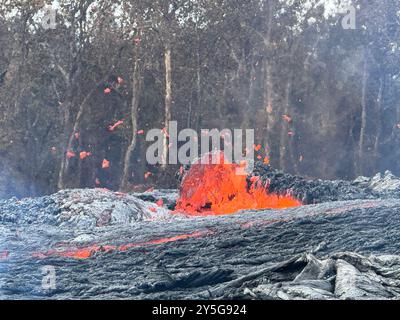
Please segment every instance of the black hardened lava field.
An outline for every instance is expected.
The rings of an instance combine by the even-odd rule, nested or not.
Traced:
[[[24,300],[36,300],[31,305],[63,304],[67,300],[103,300],[87,309],[92,312],[121,311],[120,305],[129,307],[128,316],[142,314],[147,318],[208,316],[251,317],[257,313],[271,315],[270,305],[277,306],[279,314],[294,310],[297,315],[320,315],[312,305],[305,310],[281,306],[283,300],[311,300],[319,306],[352,300],[370,300],[359,309],[372,305],[371,300],[400,300],[400,0],[0,0],[0,305],[11,304],[11,312],[29,310],[21,307]],[[66,309],[78,314],[68,301]],[[52,314],[45,309],[38,314]]]
[[[209,299],[391,299],[400,297],[400,243],[400,180],[389,172],[370,178],[361,177],[351,182],[339,181],[311,181],[279,172],[265,165],[258,165],[252,176],[246,181],[268,181],[269,191],[277,193],[290,189],[292,198],[299,199],[303,203],[286,209],[249,209],[230,214],[211,214],[208,209],[188,214],[175,209],[181,190],[158,190],[134,194],[117,193],[104,189],[86,189],[64,190],[50,196],[35,198],[5,200],[0,202],[0,299],[7,299]],[[54,272],[55,286],[46,286],[46,278]]]

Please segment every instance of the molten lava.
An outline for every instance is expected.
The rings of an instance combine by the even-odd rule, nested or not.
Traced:
[[[122,251],[120,252],[126,251],[132,248],[143,247],[153,245],[158,245],[193,238],[198,238],[212,234],[212,231],[198,231],[188,234],[182,234],[174,236],[155,239],[143,242],[131,243],[126,244],[122,245],[91,245],[86,247],[78,248],[71,248],[63,250],[58,250],[52,249],[47,251],[43,253],[39,252],[32,255],[35,258],[41,259],[52,256],[56,256],[68,258],[81,259],[87,259],[93,256],[97,252],[101,252]],[[0,254],[0,259],[2,257]]]
[[[231,214],[243,209],[263,209],[270,208],[279,209],[299,206],[303,204],[298,200],[288,195],[269,194],[266,187],[262,183],[259,177],[252,177],[248,183],[247,176],[237,174],[237,169],[240,169],[240,165],[224,162],[223,153],[220,153],[220,164],[202,164],[200,160],[193,164],[182,180],[180,192],[180,197],[177,203],[176,212],[182,212],[189,215],[214,215]]]

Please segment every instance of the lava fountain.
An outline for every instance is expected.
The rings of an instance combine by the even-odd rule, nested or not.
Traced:
[[[198,215],[202,216],[231,214],[241,210],[250,209],[268,209],[266,208],[280,209],[299,206],[303,204],[300,201],[289,195],[281,195],[268,193],[268,186],[262,183],[260,177],[250,177],[237,174],[237,169],[241,170],[239,164],[225,162],[221,151],[219,164],[205,164],[200,159],[193,164],[183,177],[180,189],[180,196],[177,202],[175,212],[180,212],[193,216]],[[212,157],[209,154],[205,156]]]

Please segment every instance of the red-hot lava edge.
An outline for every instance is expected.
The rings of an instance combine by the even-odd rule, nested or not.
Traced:
[[[251,177],[249,182],[247,175],[237,173],[244,170],[246,163],[238,164],[227,163],[224,158],[224,154],[221,152],[215,156],[219,158],[219,164],[205,164],[205,157],[208,157],[208,163],[211,163],[212,154],[208,154],[194,163],[184,177],[181,184],[180,193],[175,212],[196,216],[232,214],[241,210],[262,209],[281,209],[300,206],[303,204],[289,194],[283,195],[268,193],[268,184],[263,184],[259,177]]]
[[[62,250],[49,250],[43,253],[34,253],[32,256],[40,259],[53,256],[65,257],[70,258],[81,259],[85,259],[89,258],[98,252],[125,251],[133,248],[144,247],[152,245],[156,245],[183,240],[191,238],[197,238],[213,234],[211,231],[198,231],[188,234],[183,234],[170,237],[166,237],[143,242],[125,244],[123,245],[92,245],[87,247],[77,248],[70,248]]]
[[[142,242],[134,243],[130,243],[122,245],[93,245],[80,248],[75,248],[55,249],[44,252],[40,252],[32,254],[32,258],[41,259],[54,256],[77,259],[87,259],[99,252],[108,253],[114,251],[126,251],[133,248],[139,248],[168,243],[203,237],[214,236],[225,231],[223,230],[209,230],[205,231],[197,231],[192,233],[160,238]],[[266,226],[280,222],[288,222],[300,218],[299,216],[277,218],[275,219],[261,219],[257,221],[250,221],[245,223],[241,223],[240,228],[245,229]],[[342,206],[326,211],[325,214],[332,215],[339,215],[351,210],[376,207],[377,205],[376,201],[371,200],[360,205],[354,205]],[[6,250],[6,254],[0,255],[0,259],[6,260],[10,257],[10,253]],[[312,212],[306,215],[309,217],[320,214],[318,211],[310,211]]]
[[[246,175],[237,174],[246,164],[239,165],[225,162],[224,155],[222,152],[217,155],[220,164],[204,164],[204,157],[192,165],[190,169],[185,175],[182,182],[180,192],[180,197],[177,202],[175,213],[182,213],[189,216],[221,215],[232,214],[241,210],[262,209],[281,209],[300,206],[303,204],[300,201],[289,195],[268,194],[268,185],[263,185],[259,177],[252,177],[249,184]],[[154,245],[210,235],[212,231],[197,231],[197,232],[152,240],[146,242],[134,243],[123,245],[93,245],[82,248],[68,248],[64,250],[50,250],[46,252],[32,254],[36,258],[43,258],[51,256],[57,256],[84,259],[91,257],[95,252],[125,251],[132,248]],[[211,163],[213,154],[207,154],[208,160]],[[273,223],[277,221],[269,221],[268,223]]]
[[[198,231],[188,234],[183,234],[170,237],[165,237],[143,242],[125,244],[123,245],[95,245],[79,248],[69,248],[54,250],[49,250],[43,253],[33,253],[32,258],[42,259],[54,256],[77,259],[87,259],[99,252],[108,253],[114,251],[126,251],[133,248],[138,248],[147,247],[153,245],[159,245],[167,243],[181,241],[196,238],[214,236],[225,231],[223,230],[206,231]],[[298,216],[287,217],[278,218],[274,219],[261,219],[257,221],[250,221],[245,223],[241,223],[240,226],[243,229],[253,228],[266,226],[281,222],[289,222],[299,218]],[[377,202],[372,200],[360,205],[352,205],[342,206],[326,211],[325,214],[332,215],[339,215],[352,210],[372,208],[377,206]],[[309,217],[321,214],[317,211],[312,211],[306,216]],[[9,252],[7,252],[7,257],[3,257],[5,259],[9,257]]]

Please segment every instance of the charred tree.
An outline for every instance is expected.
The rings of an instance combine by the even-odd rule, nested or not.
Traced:
[[[123,165],[123,170],[121,182],[120,187],[121,190],[125,190],[128,188],[129,180],[132,175],[132,169],[131,162],[136,145],[137,141],[138,121],[138,111],[140,100],[141,91],[142,85],[142,78],[141,71],[142,73],[141,63],[140,46],[136,44],[135,48],[133,73],[132,78],[132,95],[130,116],[131,122],[131,139],[128,147],[125,154]]]
[[[358,152],[357,174],[362,176],[364,169],[364,165],[363,167],[364,159],[364,148],[366,132],[367,120],[368,113],[367,108],[367,96],[368,72],[368,65],[367,56],[365,52],[364,57],[362,76],[362,80],[361,103],[361,119]]]
[[[167,166],[169,145],[168,139],[169,127],[169,123],[171,120],[172,93],[172,78],[171,55],[171,46],[168,42],[165,47],[164,55],[165,73],[165,90],[164,113],[164,125],[163,148],[163,152],[162,156],[163,162],[162,167],[164,170]]]

